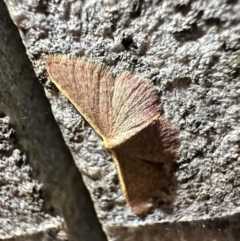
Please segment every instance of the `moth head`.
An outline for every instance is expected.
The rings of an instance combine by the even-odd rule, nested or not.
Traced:
[[[117,146],[115,142],[108,139],[104,139],[102,143],[101,143],[104,148],[110,151],[115,147]]]
[[[101,144],[105,149],[109,150],[110,149],[108,144],[107,140],[104,139],[101,143]]]

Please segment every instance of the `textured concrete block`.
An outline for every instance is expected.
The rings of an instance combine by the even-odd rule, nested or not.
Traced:
[[[11,16],[18,28],[37,76],[44,86],[46,94],[50,101],[54,115],[60,127],[65,140],[89,190],[98,215],[109,240],[181,240],[211,240],[210,237],[217,237],[221,240],[237,240],[237,230],[228,226],[236,221],[238,227],[238,217],[231,215],[237,215],[239,211],[240,184],[238,180],[240,175],[240,147],[240,83],[239,79],[240,53],[239,37],[240,1],[202,1],[140,1],[98,1],[94,0],[84,1],[29,1],[5,0]],[[44,66],[44,57],[49,54],[66,54],[70,56],[87,57],[108,65],[116,76],[126,69],[147,78],[155,84],[165,115],[179,132],[181,141],[180,155],[175,172],[177,187],[172,203],[165,203],[144,217],[135,216],[126,204],[120,189],[114,165],[108,153],[103,149],[97,136],[64,96],[51,84]]]

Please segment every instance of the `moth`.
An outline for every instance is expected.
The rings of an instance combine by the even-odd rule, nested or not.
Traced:
[[[56,86],[70,101],[85,119],[103,140],[103,146],[110,152],[115,163],[122,191],[128,203],[135,214],[140,214],[148,210],[149,206],[148,203],[154,198],[159,197],[165,181],[164,179],[166,175],[161,167],[162,163],[172,163],[177,157],[179,141],[176,131],[172,128],[170,124],[160,113],[160,107],[156,91],[153,84],[148,80],[128,72],[124,72],[114,79],[110,69],[103,64],[97,64],[86,59],[70,58],[66,56],[48,56],[46,59],[46,68],[50,76],[51,80]]]

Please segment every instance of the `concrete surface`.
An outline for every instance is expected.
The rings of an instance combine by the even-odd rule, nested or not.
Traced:
[[[118,1],[111,0],[67,1],[29,1],[5,0],[11,16],[19,30],[38,79],[44,85],[46,94],[51,103],[52,110],[68,146],[90,192],[98,217],[102,223],[109,240],[215,240],[239,240],[240,233],[239,228],[240,178],[240,83],[239,79],[240,61],[240,1],[219,0],[173,1],[128,0]],[[108,153],[101,147],[100,140],[89,126],[66,99],[50,82],[44,66],[44,56],[54,53],[91,58],[97,61],[102,61],[110,67],[116,76],[124,70],[130,70],[147,78],[155,84],[166,116],[180,133],[181,147],[175,174],[178,184],[173,203],[156,209],[144,217],[135,216],[126,204],[121,192],[113,163]]]
[[[10,18],[4,2],[0,1],[0,110],[1,114],[0,125],[0,161],[1,165],[0,206],[0,240],[40,240],[44,241],[57,240],[74,240],[78,241],[101,240],[106,240],[100,224],[98,220],[89,194],[82,180],[81,176],[63,139],[59,128],[52,114],[50,105],[44,93],[42,85],[37,80],[16,27]],[[66,234],[66,226],[68,231],[69,239]]]

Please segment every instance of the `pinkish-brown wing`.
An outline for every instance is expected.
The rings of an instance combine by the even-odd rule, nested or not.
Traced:
[[[146,80],[141,77],[133,75],[129,72],[125,72],[118,77],[115,81],[114,91],[112,101],[112,119],[111,132],[108,138],[109,146],[113,147],[120,144],[143,129],[151,123],[151,122],[159,117],[159,108],[158,101],[155,88],[150,82]]]
[[[163,202],[171,202],[173,198],[173,195],[170,190],[166,191],[171,185],[171,176],[164,169],[162,165],[155,163],[150,163],[139,159],[121,150],[114,150],[113,154],[113,158],[116,163],[117,169],[122,191],[128,203],[132,210],[136,214],[140,214],[149,210],[149,203],[155,199],[159,199]]]
[[[170,186],[172,182],[171,172],[174,162],[178,155],[179,144],[179,140],[176,132],[165,119],[159,118],[142,130],[120,145],[112,149],[114,159],[118,168],[118,174],[123,192],[129,204],[135,213],[140,213],[146,211],[148,202],[153,198],[159,198],[165,202],[169,202],[174,197],[171,195],[169,196],[164,194],[170,193],[171,188]]]
[[[160,163],[172,163],[177,158],[179,150],[179,138],[177,132],[173,128],[168,120],[162,117],[160,117],[138,133],[127,140],[118,147],[126,153],[129,153],[130,155],[142,160],[149,162]],[[115,148],[112,149],[115,150]]]
[[[111,123],[111,102],[113,90],[113,85],[114,83],[111,74],[107,68],[100,64],[97,65],[88,61],[80,59],[75,59],[62,56],[48,56],[46,59],[46,68],[50,76],[52,81],[57,87],[70,101],[95,130],[98,134],[104,138],[109,134]]]

